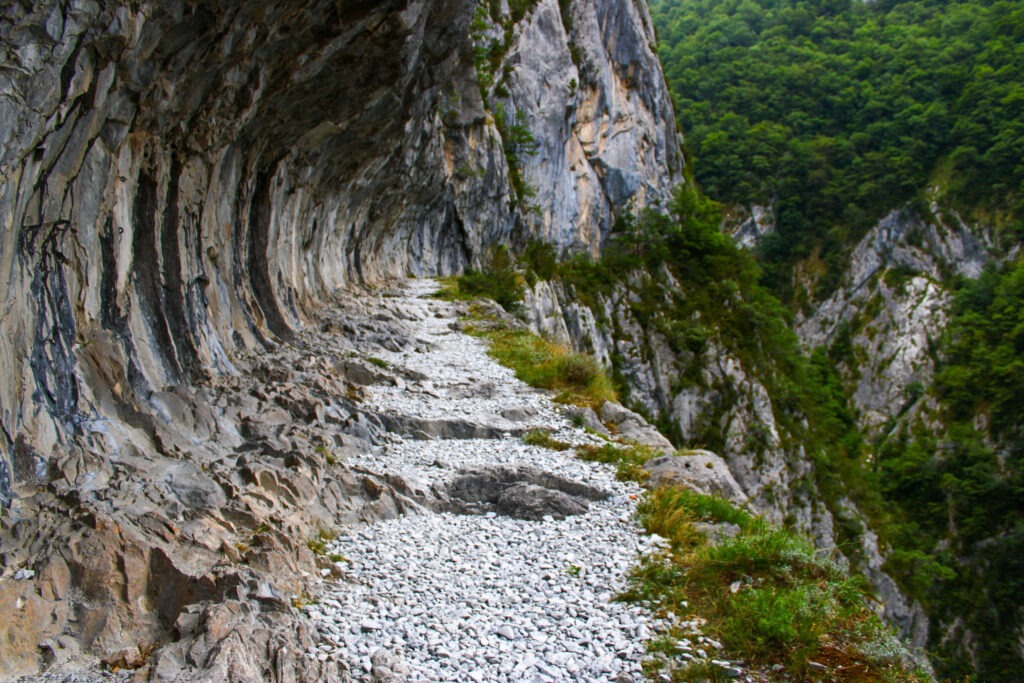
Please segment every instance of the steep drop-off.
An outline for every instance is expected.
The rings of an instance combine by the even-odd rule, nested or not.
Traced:
[[[409,274],[445,274],[478,262],[488,246],[542,236],[567,249],[596,250],[622,207],[662,201],[679,177],[681,161],[671,106],[653,51],[653,33],[644,3],[541,0],[515,18],[500,8],[492,19],[509,41],[501,62],[508,94],[483,100],[470,27],[476,4],[459,0],[306,2],[45,2],[8,4],[0,17],[0,197],[3,335],[0,344],[0,500],[3,506],[3,674],[30,672],[82,652],[133,665],[156,650],[160,676],[249,674],[281,679],[331,676],[320,664],[293,656],[307,635],[282,596],[299,591],[317,561],[303,543],[322,524],[392,515],[420,497],[373,473],[323,463],[324,448],[364,448],[385,427],[358,409],[358,384],[368,370],[315,341],[321,328],[359,343],[401,345],[368,320],[341,327],[317,314],[347,288]],[[521,177],[538,191],[528,203],[517,201],[508,133],[494,116],[497,102],[530,130],[537,149],[522,162]]]

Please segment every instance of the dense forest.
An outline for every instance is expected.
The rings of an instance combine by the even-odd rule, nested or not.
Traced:
[[[1002,255],[976,282],[950,277],[942,284],[956,295],[948,329],[937,339],[935,386],[915,388],[925,408],[872,440],[862,435],[835,371],[839,348],[813,349],[797,376],[811,414],[811,431],[828,442],[825,489],[846,487],[889,548],[889,570],[933,618],[931,650],[940,676],[1020,681],[1024,586],[1024,447],[1024,266],[1019,253],[1024,229],[1024,3],[1000,1],[881,0],[869,3],[841,0],[651,0],[652,11],[659,34],[659,52],[676,104],[695,178],[706,195],[726,206],[770,206],[777,230],[758,244],[760,284],[790,307],[810,307],[838,285],[854,242],[885,214],[908,204],[927,221],[934,202],[991,231]],[[810,258],[825,264],[814,283],[793,278],[795,265]]]
[[[785,298],[790,297],[789,265],[817,249],[831,267],[819,286],[827,290],[841,270],[844,247],[895,206],[918,197],[926,185],[938,185],[953,206],[987,218],[1019,239],[1024,208],[1024,44],[1024,6],[1019,2],[888,0],[867,3],[838,0],[653,0],[651,5],[659,35],[661,57],[700,184],[713,199],[733,204],[773,205],[779,232],[764,244],[769,285]]]

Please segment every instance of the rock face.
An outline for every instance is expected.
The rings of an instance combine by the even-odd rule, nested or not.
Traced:
[[[558,283],[539,282],[528,290],[522,309],[532,329],[581,350],[593,353],[606,367],[615,366],[630,388],[630,401],[650,414],[666,416],[684,441],[699,440],[701,434],[714,433],[721,439],[714,447],[726,463],[741,491],[758,511],[777,523],[787,518],[827,547],[834,542],[831,514],[815,500],[808,486],[810,466],[800,446],[785,446],[776,417],[777,407],[763,384],[740,360],[727,352],[714,338],[709,340],[701,364],[690,354],[674,350],[655,326],[640,323],[634,308],[636,282],[619,283],[609,296],[598,296],[592,307],[580,303],[574,293]],[[653,438],[626,437],[671,452],[671,442],[648,426]],[[679,378],[693,374],[694,365],[699,365],[698,379],[682,384]],[[665,296],[673,296],[672,281],[668,277]],[[601,418],[607,423],[613,416],[602,411]],[[649,274],[635,274],[635,278],[649,278]],[[629,425],[630,419],[612,419]]]
[[[948,276],[955,274],[976,278],[990,257],[991,241],[987,236],[975,232],[953,213],[942,213],[937,206],[932,206],[932,220],[924,220],[909,208],[893,212],[872,229],[855,248],[840,287],[826,300],[813,307],[811,314],[798,317],[796,330],[806,347],[829,346],[842,349],[840,365],[864,429],[876,435],[892,418],[906,414],[921,399],[923,388],[930,385],[934,371],[936,342],[946,326],[952,295],[948,287]]]
[[[682,160],[671,100],[662,82],[659,63],[653,48],[657,38],[645,3],[630,0],[616,2],[539,0],[526,18],[516,27],[513,41],[500,68],[509,70],[506,98],[496,97],[510,115],[518,111],[536,141],[532,153],[523,155],[523,179],[537,193],[528,202],[537,209],[523,214],[531,234],[564,249],[587,248],[595,255],[618,213],[632,201],[634,208],[662,203],[681,179]]]
[[[0,203],[3,333],[0,337],[0,476],[2,676],[36,671],[40,665],[95,654],[121,666],[148,665],[157,677],[304,680],[345,677],[315,660],[296,659],[307,637],[287,603],[319,569],[306,543],[320,526],[390,516],[431,502],[433,493],[341,462],[345,452],[370,448],[398,426],[357,406],[362,386],[409,380],[352,356],[417,343],[394,333],[400,319],[376,320],[351,299],[344,315],[324,314],[345,288],[398,275],[451,273],[479,260],[489,245],[543,236],[567,248],[595,249],[622,205],[656,202],[678,177],[681,158],[645,7],[630,0],[537,2],[522,17],[499,16],[509,31],[507,108],[525,122],[538,146],[522,172],[540,191],[527,207],[515,201],[506,134],[481,96],[470,25],[476,3],[457,0],[246,2],[39,0],[0,8]],[[176,642],[149,657],[151,645]]]
[[[675,450],[671,442],[652,426],[640,415],[615,402],[607,401],[600,408],[599,416],[603,423],[617,435],[619,439],[632,442],[666,452],[671,454]]]
[[[712,435],[729,473],[754,508],[775,522],[786,519],[827,547],[835,543],[837,524],[863,519],[853,502],[844,499],[827,509],[815,492],[812,467],[799,441],[786,433],[778,417],[787,407],[779,404],[754,369],[727,351],[712,333],[698,362],[686,349],[673,348],[655,325],[640,322],[636,314],[637,291],[657,278],[659,295],[670,301],[676,290],[670,275],[634,273],[629,281],[619,283],[609,294],[597,296],[589,306],[578,301],[575,293],[558,284],[539,282],[528,291],[523,310],[532,329],[594,354],[607,366],[614,366],[631,388],[631,402],[677,428],[677,437],[704,447],[700,435]],[[823,345],[846,349],[839,367],[866,433],[877,435],[897,420],[913,416],[928,398],[922,390],[930,384],[935,365],[935,341],[945,327],[951,294],[945,283],[951,273],[976,276],[990,256],[990,242],[983,233],[969,228],[957,217],[932,207],[933,219],[924,220],[908,209],[894,212],[867,234],[850,257],[851,266],[836,293],[797,318],[797,332],[808,349]],[[861,536],[860,568],[878,590],[885,616],[920,648],[928,639],[928,620],[920,605],[907,599],[883,568],[886,558],[870,529]],[[772,229],[770,215],[755,207],[736,232],[738,241],[751,244]],[[671,456],[651,464],[665,476],[686,475]]]

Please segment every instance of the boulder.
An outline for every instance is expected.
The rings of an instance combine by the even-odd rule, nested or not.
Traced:
[[[647,485],[652,488],[667,485],[683,486],[703,494],[720,496],[732,502],[740,504],[747,502],[747,496],[736,481],[724,460],[716,454],[705,450],[684,451],[677,455],[666,455],[649,460],[644,467],[650,474]]]
[[[567,406],[563,412],[573,423],[599,434],[608,437],[612,435],[601,421],[597,414],[592,408],[577,406]]]
[[[539,520],[548,515],[558,519],[585,512],[591,500],[603,500],[609,496],[606,492],[591,486],[532,468],[487,467],[460,471],[459,476],[449,484],[448,493],[453,510],[464,513],[487,512],[492,511],[520,519]]]
[[[626,408],[617,402],[607,401],[600,408],[599,416],[611,432],[618,435],[620,439],[633,442],[667,452],[674,452],[674,445],[639,414]]]
[[[589,503],[584,499],[573,496],[561,491],[527,483],[517,483],[501,491],[495,502],[495,511],[501,514],[520,519],[533,520],[540,520],[549,515],[557,519],[586,512]]]

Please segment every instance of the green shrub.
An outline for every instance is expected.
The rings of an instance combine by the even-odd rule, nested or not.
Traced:
[[[533,240],[527,244],[520,259],[526,268],[527,273],[540,280],[551,280],[556,276],[558,267],[558,256],[554,246],[550,243],[538,240]]]
[[[505,245],[495,245],[488,252],[484,267],[480,270],[469,268],[460,276],[440,278],[441,287],[436,296],[448,300],[469,300],[483,298],[492,299],[508,311],[515,311],[522,300],[525,281],[516,270],[514,262]]]
[[[820,556],[809,539],[771,525],[719,499],[679,488],[663,488],[648,493],[637,510],[644,528],[670,540],[669,550],[644,558],[631,575],[630,587],[623,598],[653,603],[656,609],[682,614],[693,612],[708,620],[703,630],[722,641],[730,653],[758,665],[781,667],[780,675],[802,679],[809,675],[809,661],[825,661],[831,666],[855,666],[861,681],[916,681],[928,679],[902,665],[904,650],[867,605],[861,578],[852,578],[830,559]],[[728,522],[739,525],[740,533],[711,544],[695,526],[698,521]]]
[[[593,360],[572,352],[562,346],[536,336],[524,329],[512,329],[501,327],[493,327],[485,333],[491,345],[490,354],[499,362],[513,369],[519,379],[532,386],[558,392],[556,400],[581,406],[598,407],[606,401],[616,400],[617,396],[610,380],[605,373]]]

